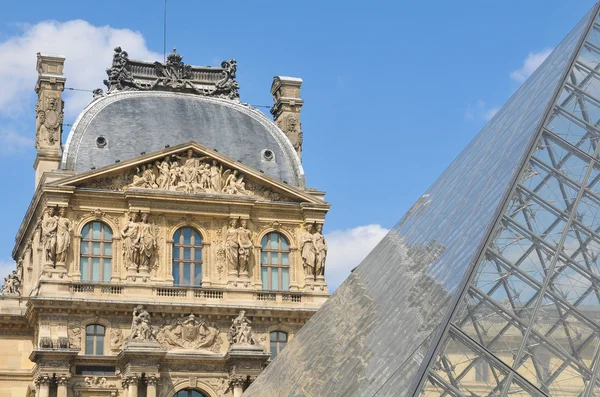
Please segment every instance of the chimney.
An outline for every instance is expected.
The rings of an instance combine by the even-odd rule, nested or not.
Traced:
[[[38,100],[36,106],[36,143],[37,155],[33,166],[35,170],[35,184],[37,188],[45,172],[50,172],[60,167],[61,152],[63,113],[64,102],[62,100],[62,93],[64,89],[66,80],[63,76],[63,71],[65,58],[60,56],[44,55],[37,53],[37,65],[38,79],[34,90],[38,95]]]
[[[270,111],[274,118],[275,123],[284,131],[294,147],[301,160],[303,136],[301,128],[300,115],[301,109],[304,101],[300,97],[300,91],[303,80],[299,78],[280,76],[275,76],[272,84],[271,91],[274,101],[274,105]]]

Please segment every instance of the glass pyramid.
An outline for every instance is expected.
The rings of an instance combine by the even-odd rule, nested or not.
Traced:
[[[313,396],[440,396],[461,397],[484,396],[600,396],[600,188],[600,22],[597,4],[584,18],[332,296],[243,395],[248,397]]]

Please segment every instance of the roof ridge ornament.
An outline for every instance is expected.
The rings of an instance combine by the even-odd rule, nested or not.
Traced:
[[[169,54],[165,63],[130,60],[127,52],[122,50],[121,47],[115,47],[112,66],[106,70],[109,79],[104,80],[104,84],[108,87],[107,94],[124,91],[166,91],[188,93],[194,93],[199,95],[216,97],[239,101],[239,85],[236,79],[237,61],[233,59],[221,62],[221,68],[205,67],[194,66],[183,63],[183,56],[177,53],[176,48]],[[95,90],[94,98],[104,96]]]

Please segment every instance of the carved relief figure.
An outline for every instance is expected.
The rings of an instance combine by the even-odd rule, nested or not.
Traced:
[[[208,325],[204,319],[200,316],[198,318],[191,313],[187,318],[183,318],[167,321],[161,327],[157,335],[157,339],[164,347],[169,348],[197,349],[210,346],[214,343],[219,331],[213,326]]]
[[[313,279],[316,277],[315,272],[316,265],[317,253],[315,246],[314,238],[312,233],[313,225],[309,223],[305,223],[305,229],[300,236],[300,246],[302,262],[306,277],[312,277]]]
[[[56,263],[62,263],[66,262],[67,257],[71,242],[72,222],[66,216],[67,209],[64,207],[59,208],[59,215],[57,219],[56,249]]]
[[[247,228],[247,220],[242,218],[240,227],[237,229],[238,249],[239,254],[238,259],[239,263],[238,268],[238,273],[248,273],[249,269],[249,264],[252,246],[253,246],[251,239],[252,232]]]
[[[137,340],[140,341],[146,341],[156,339],[152,331],[150,324],[150,314],[146,311],[142,305],[139,305],[134,308],[133,315],[130,340],[133,341]]]
[[[118,328],[113,327],[111,330],[111,350],[116,351],[116,350],[120,350],[123,344],[124,340],[122,330]]]
[[[142,213],[141,217],[142,219],[140,226],[139,233],[140,233],[139,256],[140,260],[139,265],[139,269],[147,269],[151,266],[157,245],[156,238],[153,232],[153,226],[148,223],[148,213]]]
[[[314,245],[316,253],[316,261],[315,276],[324,276],[325,265],[327,252],[328,248],[322,231],[323,225],[318,223],[316,226],[316,231],[313,236],[314,236]]]
[[[239,259],[239,248],[237,223],[237,219],[233,218],[230,221],[230,226],[227,232],[225,241],[226,259],[228,267],[230,273],[238,273]]]
[[[123,254],[126,260],[127,269],[133,266],[137,267],[140,262],[139,254],[140,252],[140,226],[137,221],[137,213],[129,213],[129,221],[121,233],[123,240],[123,245],[124,247]]]
[[[42,142],[47,141],[52,146],[58,141],[59,133],[63,120],[63,114],[62,109],[59,109],[59,99],[54,97],[49,97],[47,100],[47,106],[44,110],[43,101],[38,102],[36,111],[38,118],[36,141],[36,148],[38,148]]]
[[[72,348],[77,349],[81,347],[81,328],[79,324],[76,324],[69,327],[68,331],[69,347]]]
[[[44,248],[46,262],[54,264],[56,260],[57,228],[58,228],[58,218],[55,214],[55,207],[48,207],[44,216],[41,224],[42,236],[42,244]]]
[[[216,160],[213,160],[210,169],[210,181],[212,190],[218,193],[222,191],[222,178],[223,166],[218,164]]]
[[[240,310],[239,314],[236,318],[232,320],[232,324],[229,330],[228,335],[228,339],[230,344],[249,344],[253,345],[257,343],[256,342],[252,334],[251,321],[245,316],[246,312],[245,310]]]
[[[10,274],[5,277],[4,282],[0,291],[2,296],[20,297],[22,293],[22,288],[21,290],[22,285],[21,280],[18,274],[17,275],[17,270],[13,270]]]

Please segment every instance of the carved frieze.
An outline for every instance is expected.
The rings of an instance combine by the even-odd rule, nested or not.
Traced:
[[[191,314],[189,316],[171,320],[165,320],[160,329],[157,335],[157,339],[161,345],[167,349],[172,349],[177,348],[194,350],[209,347],[214,344],[218,334],[218,329],[214,327],[214,324],[209,324],[201,316],[197,317]]]

